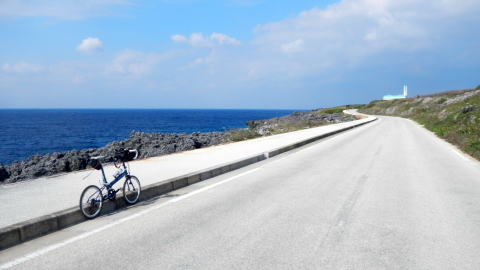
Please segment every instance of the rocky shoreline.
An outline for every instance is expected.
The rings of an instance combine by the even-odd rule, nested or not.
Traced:
[[[139,158],[144,158],[156,156],[201,148],[228,142],[226,134],[218,132],[183,134],[151,133],[135,132],[131,132],[130,137],[125,140],[111,142],[104,147],[69,151],[65,152],[31,156],[23,161],[15,162],[9,165],[4,165],[0,164],[0,183],[10,183],[37,177],[54,175],[60,173],[82,170],[87,168],[90,157],[95,156],[106,156],[102,161],[107,162],[113,161],[114,150],[119,148],[138,149],[139,153]]]
[[[104,162],[113,161],[114,149],[122,148],[139,149],[139,158],[145,158],[185,151],[236,141],[257,137],[264,136],[317,126],[356,120],[354,116],[346,115],[338,112],[328,113],[323,110],[314,110],[307,112],[299,112],[281,117],[263,120],[247,121],[247,129],[240,129],[223,132],[194,133],[190,134],[146,133],[133,131],[128,139],[112,142],[103,147],[40,155],[34,155],[22,161],[14,162],[9,165],[0,165],[0,183],[10,183],[33,178],[87,169],[90,156],[105,156]]]

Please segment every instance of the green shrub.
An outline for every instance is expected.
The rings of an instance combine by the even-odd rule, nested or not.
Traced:
[[[322,113],[327,114],[342,113],[345,108],[346,107],[336,107],[332,108],[327,108],[320,111]]]
[[[345,108],[346,109],[360,109],[366,106],[365,104],[348,104],[350,105],[346,105]]]
[[[256,138],[262,136],[253,130],[248,128],[249,129],[240,129],[232,130],[229,132],[229,136],[232,141],[242,141],[244,140]]]
[[[440,98],[437,102],[437,104],[444,104],[442,103],[446,102],[447,99],[442,97],[443,98]]]

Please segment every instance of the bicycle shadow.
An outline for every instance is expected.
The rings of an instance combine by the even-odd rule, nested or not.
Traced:
[[[158,202],[159,201],[163,199],[173,198],[181,196],[187,194],[187,193],[183,194],[165,194],[158,197],[156,197],[141,201],[133,205],[116,209],[115,210],[101,215],[101,216],[105,217],[114,215],[125,211],[130,209],[139,207],[148,206]]]

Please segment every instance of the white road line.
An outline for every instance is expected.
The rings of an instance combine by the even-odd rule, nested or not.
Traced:
[[[455,149],[452,149],[452,151],[463,159],[467,161],[470,161],[470,159],[465,156],[466,155],[461,152]]]
[[[186,194],[157,205],[155,205],[139,212],[113,222],[107,225],[79,235],[64,241],[46,247],[18,258],[14,260],[1,265],[0,266],[1,270],[10,268],[17,265],[62,247],[93,235],[125,222],[141,216],[155,210],[171,204],[185,199],[195,195],[206,191],[218,186],[229,182],[238,178],[252,173],[256,171],[260,170],[260,168],[255,168],[211,185],[207,186]]]

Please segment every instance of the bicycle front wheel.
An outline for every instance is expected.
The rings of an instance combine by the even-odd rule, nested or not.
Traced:
[[[80,208],[84,216],[89,219],[93,219],[99,215],[102,208],[103,202],[103,197],[100,188],[94,185],[90,185],[84,189],[81,195],[80,200]]]
[[[137,177],[133,176],[128,176],[125,181],[123,187],[123,196],[125,200],[128,204],[134,204],[139,200],[141,189],[140,183]]]

